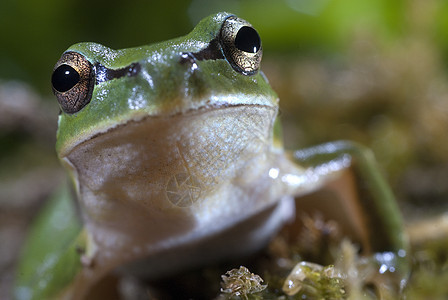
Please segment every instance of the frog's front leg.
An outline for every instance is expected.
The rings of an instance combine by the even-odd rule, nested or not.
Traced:
[[[399,264],[403,274],[407,273],[407,266],[405,256],[407,248],[407,241],[404,232],[401,215],[391,190],[379,171],[372,152],[368,149],[355,143],[343,141],[339,141],[297,151],[292,153],[292,160],[304,168],[308,178],[312,181],[323,183],[321,188],[317,191],[303,196],[299,190],[295,193],[297,214],[304,212],[312,214],[317,211],[323,214],[325,218],[335,220],[344,233],[354,241],[359,242],[364,255],[373,255],[380,264],[382,259],[388,259],[393,258],[394,262]]]
[[[80,261],[80,249],[84,249],[86,244],[86,236],[76,212],[71,196],[70,190],[66,184],[58,190],[46,204],[44,208],[35,221],[28,238],[25,244],[17,272],[16,284],[14,288],[14,299],[54,299],[72,280],[82,267]]]
[[[75,203],[72,198],[72,194],[68,185],[63,185],[49,200],[35,221],[23,250],[17,272],[17,276],[12,299],[22,300],[59,299],[98,299],[102,298],[103,289],[108,291],[106,295],[117,293],[115,289],[104,284],[96,286],[96,282],[111,268],[105,263],[101,265],[92,262],[96,249],[94,243],[80,220]],[[108,277],[102,281],[106,283],[114,278]]]

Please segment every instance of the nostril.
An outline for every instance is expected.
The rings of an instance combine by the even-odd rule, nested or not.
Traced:
[[[192,64],[196,64],[196,60],[194,56],[191,52],[182,52],[181,55],[180,63],[183,64],[187,63]]]
[[[140,72],[141,68],[140,64],[136,63],[134,63],[130,65],[128,71],[128,76],[133,77],[131,76],[135,76]]]
[[[180,64],[184,65],[187,64],[190,66],[190,70],[193,71],[197,70],[199,67],[196,61],[196,58],[193,53],[189,52],[182,52],[181,55]]]

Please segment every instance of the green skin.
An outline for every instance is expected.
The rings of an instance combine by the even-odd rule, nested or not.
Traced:
[[[124,76],[95,84],[90,102],[78,112],[69,114],[62,112],[59,118],[56,149],[60,159],[72,178],[78,201],[72,201],[67,186],[58,193],[39,216],[27,242],[17,273],[17,281],[14,294],[18,299],[82,298],[88,294],[96,282],[118,267],[126,265],[125,272],[140,274],[131,263],[146,261],[148,269],[155,269],[149,276],[165,275],[190,267],[260,249],[290,216],[284,209],[293,197],[298,199],[343,178],[343,174],[352,174],[363,188],[354,188],[357,216],[348,216],[347,228],[355,228],[351,234],[362,244],[367,253],[391,251],[399,262],[406,247],[400,214],[389,188],[378,172],[372,155],[367,149],[349,142],[337,142],[297,151],[290,155],[283,151],[276,116],[279,100],[261,71],[248,75],[234,69],[228,58],[205,59],[179,64],[181,53],[199,53],[218,37],[222,26],[230,14],[220,13],[203,19],[189,35],[169,41],[131,49],[115,50],[93,43],[78,43],[66,50],[83,54],[92,65],[99,63],[110,69],[121,69],[137,62],[141,68],[136,76]],[[191,203],[173,203],[168,191],[171,180],[179,175],[182,167],[187,169],[191,185],[199,187],[198,195],[190,196]],[[154,158],[140,158],[150,152],[167,153],[166,165],[175,154],[169,149],[179,147],[179,163],[152,175],[142,166],[155,164]],[[205,141],[195,141],[190,132],[208,137],[221,148],[205,149],[206,154],[219,153],[219,169],[199,162],[209,156],[194,159]],[[147,183],[138,185],[135,190],[124,189],[143,178],[161,190],[148,196]],[[234,226],[248,229],[238,231],[237,247],[226,244],[235,238]],[[222,148],[249,137],[249,142],[241,147]],[[181,253],[191,245],[199,245],[194,252],[182,257]],[[168,267],[169,272],[165,274],[164,264],[179,256],[178,260]],[[263,237],[247,245],[240,243],[255,236]],[[336,190],[334,199],[347,197]],[[254,143],[253,132],[257,132],[256,147],[248,147]],[[209,257],[205,258],[199,249],[204,247]],[[126,160],[127,153],[135,151],[136,155]],[[120,148],[122,139],[129,148]],[[264,123],[261,129],[251,123]],[[233,253],[231,248],[246,248]],[[219,130],[209,128],[215,125],[221,125]],[[175,241],[167,247],[166,240]],[[112,162],[102,159],[112,156]],[[295,210],[302,211],[298,202]],[[144,141],[153,137],[152,143]],[[150,126],[157,126],[153,133]],[[133,181],[125,181],[130,175]],[[165,127],[176,127],[171,131]]]

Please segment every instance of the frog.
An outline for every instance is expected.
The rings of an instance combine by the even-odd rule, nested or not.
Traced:
[[[60,106],[56,147],[57,156],[69,174],[70,184],[64,185],[48,203],[38,217],[25,245],[17,273],[14,295],[17,299],[93,299],[98,285],[110,274],[125,274],[150,279],[162,278],[188,269],[250,254],[260,250],[286,224],[293,222],[302,211],[318,209],[333,216],[354,240],[359,242],[364,253],[386,253],[388,259],[404,259],[407,247],[401,214],[392,192],[380,171],[370,150],[354,142],[338,141],[293,151],[284,150],[279,117],[279,99],[260,68],[263,50],[260,35],[249,22],[230,13],[222,12],[205,18],[188,34],[182,37],[138,47],[117,50],[95,43],[78,43],[68,48],[55,65],[51,79],[53,91]]]

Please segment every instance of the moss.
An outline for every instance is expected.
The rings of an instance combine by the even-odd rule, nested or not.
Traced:
[[[345,299],[346,293],[343,282],[343,278],[339,274],[332,265],[326,266],[325,267],[317,264],[306,262],[302,262],[297,264],[288,276],[285,281],[282,289],[284,293],[290,296],[296,296],[297,299],[306,299],[310,298],[315,299]]]
[[[262,285],[263,279],[259,276],[252,273],[244,266],[240,266],[240,269],[233,269],[227,272],[226,271],[226,275],[222,275],[221,291],[222,293],[219,299],[243,299],[247,300],[252,299],[263,299],[260,292],[266,289],[267,285]]]

